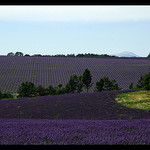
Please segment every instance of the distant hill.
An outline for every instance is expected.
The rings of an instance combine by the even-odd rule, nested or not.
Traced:
[[[120,57],[141,57],[139,56],[134,53],[127,51],[123,51],[125,52],[115,54],[113,55]]]

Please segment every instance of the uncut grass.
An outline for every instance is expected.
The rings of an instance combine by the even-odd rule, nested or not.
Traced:
[[[117,101],[125,106],[133,108],[148,110],[150,110],[150,91],[135,91],[137,92],[133,92],[127,93],[119,94],[117,98],[116,99]]]
[[[40,97],[24,98],[18,99],[0,100],[0,118],[16,118],[37,119],[51,119],[55,120],[66,119],[92,120],[109,120],[116,119],[114,120],[123,119],[138,119],[136,118],[143,119],[150,119],[150,113],[145,110],[138,109],[134,108],[128,108],[118,103],[115,99],[118,94],[121,93],[135,91],[133,90],[127,90],[125,91],[111,91],[103,92],[87,93],[69,94],[65,95],[45,96]]]

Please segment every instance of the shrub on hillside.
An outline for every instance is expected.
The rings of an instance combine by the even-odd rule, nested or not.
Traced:
[[[19,95],[17,96],[21,98],[22,97],[31,97],[36,96],[36,85],[35,87],[34,83],[26,81],[25,83],[23,82],[19,88],[17,92]]]
[[[0,89],[0,99],[2,99],[2,93]]]
[[[141,76],[137,83],[136,87],[139,88],[143,88],[144,86],[144,81],[143,76]]]
[[[6,93],[2,93],[0,89],[0,100],[3,99],[9,99],[14,98],[12,94],[7,92]]]
[[[104,77],[99,80],[101,81],[96,82],[96,84],[95,91],[99,92],[104,91],[119,90],[120,88],[119,89],[118,85],[115,80],[109,80],[109,78],[108,77]]]
[[[129,89],[133,89],[134,87],[133,86],[133,82],[131,82],[129,86]]]
[[[40,84],[37,88],[36,86],[36,96],[43,96],[48,95],[46,93],[46,89],[42,86]]]
[[[139,79],[137,84],[136,87],[142,89],[146,90],[150,90],[150,72],[146,74],[145,75],[140,77],[140,79]]]
[[[56,95],[56,88],[55,88],[51,85],[49,85],[48,88],[45,89],[46,96],[47,95]]]
[[[2,94],[2,99],[11,99],[12,98],[13,99],[14,98],[12,94],[7,92]]]
[[[65,88],[63,89],[64,93],[78,93],[82,92],[83,88],[83,77],[81,74],[79,77],[75,74],[71,76],[68,83],[67,83]]]

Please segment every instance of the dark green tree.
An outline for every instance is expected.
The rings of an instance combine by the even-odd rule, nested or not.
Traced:
[[[65,88],[63,88],[63,93],[78,93],[82,92],[83,86],[83,81],[82,80],[83,76],[81,74],[79,77],[75,74],[76,75],[71,75],[68,83],[67,83]]]
[[[23,53],[21,52],[17,52],[16,51],[15,56],[23,56]]]
[[[136,87],[142,89],[146,90],[150,90],[150,72],[146,74],[140,77],[140,79],[139,79],[137,84]],[[149,70],[150,71],[150,67]]]
[[[12,94],[10,93],[6,92],[2,94],[2,99],[13,99],[14,98]]]
[[[2,93],[0,88],[0,101],[2,98]]]
[[[75,92],[77,89],[78,84],[79,80],[78,82],[78,76],[76,75],[72,75],[70,78],[69,82],[70,90],[71,93],[75,93]]]
[[[43,86],[39,85],[36,89],[36,96],[45,96],[46,94],[46,90]]]
[[[29,54],[25,54],[24,56],[31,56]]]
[[[131,82],[129,86],[129,89],[133,89],[133,82]]]
[[[8,56],[12,56],[16,55],[12,52],[11,52],[6,55]]]
[[[83,74],[82,83],[83,81],[83,87],[86,88],[87,92],[88,92],[88,91],[93,84],[92,82],[91,84],[92,78],[90,71],[87,69],[86,68]]]
[[[83,75],[80,75],[78,78],[77,93],[81,93],[83,90]]]
[[[150,71],[149,73],[144,75],[143,80],[144,80],[143,85],[144,85],[143,89],[146,90],[150,90]]]
[[[96,82],[96,87],[95,88],[97,92],[105,91],[118,90],[119,90],[118,84],[117,84],[115,80],[109,80],[109,78],[105,76],[106,77],[101,78],[100,81]]]
[[[150,53],[149,53],[147,57],[150,57]]]
[[[63,90],[64,90],[64,93],[69,94],[67,93],[71,93],[71,88],[69,84],[68,82]]]
[[[65,56],[70,57],[75,57],[75,54],[68,54]]]
[[[13,99],[14,98],[12,94],[7,92],[3,93],[2,92],[0,89],[0,99],[11,99],[9,98]]]
[[[144,88],[144,80],[143,76],[141,76],[137,83],[136,88],[141,88],[139,89]]]
[[[23,82],[19,88],[17,92],[19,94],[18,97],[31,97],[36,96],[36,85],[35,87],[34,83],[26,81],[25,83]]]
[[[43,56],[40,54],[35,54],[32,56]]]
[[[51,85],[49,85],[47,89],[46,87],[46,95],[56,95],[56,88],[55,88]]]
[[[62,84],[61,83],[57,85],[59,86],[56,87],[56,93],[57,95],[62,94],[64,94],[64,89],[62,88]]]

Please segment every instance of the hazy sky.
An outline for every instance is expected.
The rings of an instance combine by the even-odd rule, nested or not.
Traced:
[[[125,51],[130,51],[140,56],[147,56],[150,52],[150,5],[115,5],[56,5],[0,5],[0,55],[5,55],[10,52],[22,51],[25,54],[46,54],[52,55],[57,54],[68,54],[75,53],[73,54],[84,53],[111,54],[119,53]]]

